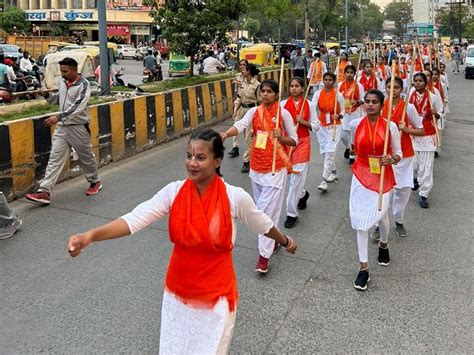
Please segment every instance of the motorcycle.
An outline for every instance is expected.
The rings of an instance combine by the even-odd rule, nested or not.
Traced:
[[[153,71],[147,68],[145,68],[143,69],[142,80],[143,83],[147,83],[157,81],[162,81],[163,79],[162,70],[160,65],[157,65],[156,68],[157,69],[155,73],[153,73]]]

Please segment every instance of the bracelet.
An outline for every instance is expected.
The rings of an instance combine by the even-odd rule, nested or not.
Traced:
[[[289,240],[287,236],[286,235],[282,235],[286,238],[286,243],[285,244],[281,244],[282,247],[286,248],[288,246],[289,242]]]

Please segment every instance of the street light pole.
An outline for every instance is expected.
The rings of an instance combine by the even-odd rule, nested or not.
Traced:
[[[99,28],[99,43],[100,65],[100,71],[101,77],[100,84],[103,95],[110,95],[110,77],[109,70],[110,72],[109,61],[108,49],[107,42],[107,30],[106,7],[106,1],[98,1],[97,4]]]

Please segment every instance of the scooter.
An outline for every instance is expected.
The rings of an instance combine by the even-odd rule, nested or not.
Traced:
[[[148,68],[144,68],[142,76],[142,82],[144,83],[156,81],[162,81],[163,79],[162,70],[160,65],[157,65],[156,68],[157,70],[155,74],[149,69]]]

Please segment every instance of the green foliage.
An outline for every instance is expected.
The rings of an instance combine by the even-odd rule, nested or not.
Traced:
[[[167,0],[164,5],[159,6],[151,0],[151,4],[154,3],[151,15],[155,18],[155,22],[162,28],[164,37],[168,40],[172,52],[183,54],[192,58],[200,49],[202,45],[214,43],[225,45],[227,42],[226,32],[234,28],[234,21],[236,21],[246,8],[246,1],[238,0],[195,0],[191,1],[187,0]]]
[[[3,11],[0,15],[0,28],[8,33],[16,33],[25,34],[30,31],[31,25],[25,18],[24,11],[18,8],[14,7],[9,7]]]
[[[66,33],[67,35],[68,28],[68,24],[64,23],[56,22],[48,22],[48,24],[50,31],[50,36],[64,36]]]
[[[385,16],[387,20],[395,21],[395,25],[397,32],[397,34],[401,36],[405,33],[406,25],[413,21],[413,8],[411,2],[392,2],[385,7]]]
[[[474,39],[474,19],[470,19],[465,25],[464,31],[462,36],[470,39]]]
[[[469,9],[466,5],[460,6],[455,6],[450,7],[442,7],[437,11],[436,19],[439,25],[439,32],[443,35],[450,35],[451,37],[455,37],[464,31],[465,27],[467,24],[467,20],[469,17]]]
[[[246,18],[243,26],[244,30],[248,31],[249,33],[249,37],[251,38],[259,33],[261,26],[261,22],[259,19],[253,18]]]

